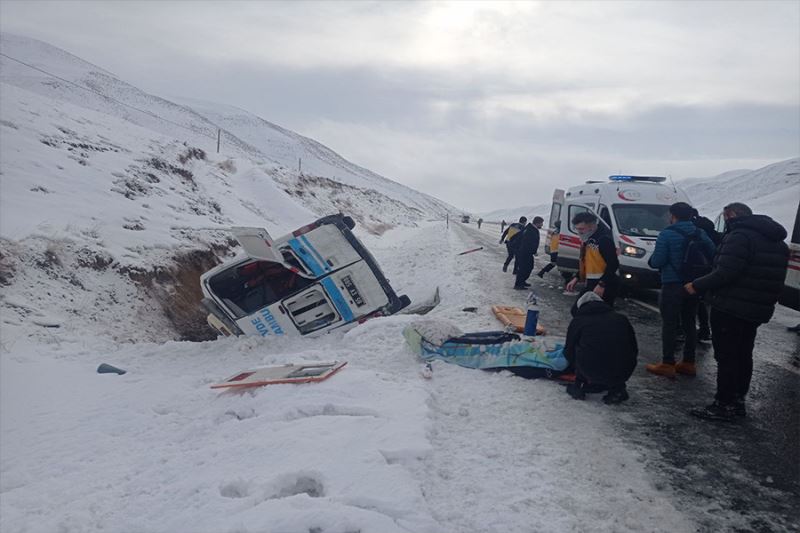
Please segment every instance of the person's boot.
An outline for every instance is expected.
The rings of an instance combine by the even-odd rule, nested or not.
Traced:
[[[696,376],[696,366],[694,362],[687,362],[683,361],[675,364],[675,373],[690,376]]]
[[[619,404],[628,400],[629,396],[625,387],[620,387],[609,391],[602,399],[603,402],[608,405],[614,405]]]
[[[702,419],[719,421],[732,422],[737,419],[735,404],[724,404],[718,401],[714,401],[714,403],[704,407],[694,408],[689,411],[691,415]]]
[[[504,272],[507,272],[508,266],[507,264],[504,264],[502,268],[503,273]]]
[[[566,386],[566,391],[573,399],[580,400],[585,400],[586,395],[582,388],[580,384],[576,383],[571,383]]]
[[[658,375],[673,379],[676,377],[676,371],[675,364],[665,363],[660,363],[656,364],[646,364],[645,367],[648,372]]]

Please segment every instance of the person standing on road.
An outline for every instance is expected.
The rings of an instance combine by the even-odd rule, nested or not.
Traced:
[[[625,316],[616,312],[595,293],[588,290],[577,302],[572,311],[573,318],[568,327],[565,344],[564,355],[575,372],[575,382],[567,386],[567,392],[575,399],[584,400],[586,393],[609,391],[602,399],[607,404],[616,404],[626,401],[629,397],[625,386],[637,365],[638,345],[633,327]]]
[[[483,222],[483,220],[484,219],[480,218],[477,221],[477,225],[479,230]]]
[[[543,279],[544,275],[555,267],[557,266],[558,249],[559,245],[561,220],[559,220],[554,223],[554,228],[550,239],[549,248],[550,262],[537,273],[537,276]]]
[[[695,358],[697,335],[695,326],[699,298],[686,292],[683,285],[694,278],[685,272],[687,265],[687,255],[693,252],[687,247],[699,247],[696,253],[703,254],[698,263],[710,266],[714,253],[714,244],[704,231],[696,227],[692,222],[692,207],[683,201],[670,205],[670,224],[659,233],[654,250],[648,262],[650,267],[660,270],[661,284],[659,307],[662,320],[662,362],[657,364],[647,364],[645,367],[648,372],[674,379],[677,373],[692,376],[696,375]],[[676,364],[675,353],[679,321],[685,333],[682,361]]]
[[[705,232],[714,244],[715,248],[721,243],[721,234],[717,232],[714,223],[706,217],[700,215],[697,209],[693,209],[692,220],[694,225]],[[697,318],[699,325],[697,336],[697,341],[709,341],[711,338],[708,310],[703,299],[701,297],[698,303]]]
[[[572,223],[580,237],[581,243],[579,269],[575,276],[568,282],[565,288],[568,292],[572,292],[579,281],[586,281],[584,292],[593,291],[607,303],[612,306],[619,290],[620,281],[616,273],[619,266],[615,245],[610,231],[605,226],[599,225],[597,216],[587,210],[576,214],[572,219]]]
[[[504,219],[501,222],[501,235],[504,231],[505,227],[507,224]]]
[[[733,203],[724,208],[723,215],[726,222],[726,230],[714,259],[712,273],[684,285],[689,294],[704,294],[711,309],[710,320],[714,353],[717,364],[717,388],[714,402],[708,406],[692,409],[689,414],[704,419],[730,421],[746,416],[745,398],[749,390],[753,367],[753,348],[758,327],[771,319],[787,273],[789,249],[784,240],[788,234],[783,227],[766,215],[753,215],[747,204]]]
[[[531,286],[527,281],[534,267],[534,257],[538,252],[538,248],[540,240],[540,230],[544,221],[542,217],[538,216],[534,218],[532,223],[527,225],[519,238],[519,245],[516,251],[516,255],[517,275],[514,289],[522,290]]]
[[[503,266],[503,272],[507,272],[508,265],[514,257],[519,241],[514,241],[519,237],[521,232],[524,228],[527,221],[527,217],[521,216],[518,223],[511,223],[501,235],[500,244],[505,242],[508,254]],[[512,273],[517,274],[517,266],[516,261]]]

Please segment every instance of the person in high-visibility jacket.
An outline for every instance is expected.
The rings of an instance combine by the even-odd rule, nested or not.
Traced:
[[[538,277],[543,278],[546,273],[556,267],[557,262],[561,223],[560,220],[554,223],[554,228],[550,239],[549,248],[550,262],[541,269],[537,274]]]
[[[619,290],[620,282],[617,272],[619,265],[614,242],[610,230],[603,225],[599,225],[597,216],[587,210],[573,216],[572,223],[579,235],[582,243],[580,251],[579,270],[566,286],[567,291],[573,291],[579,281],[585,281],[585,287],[581,294],[590,291],[594,292],[604,300],[607,304],[612,305]]]
[[[519,244],[519,237],[527,222],[527,217],[521,216],[518,223],[511,223],[501,235],[500,244],[505,242],[508,254],[508,256],[503,265],[503,272],[507,272],[508,265],[514,257]],[[517,273],[517,266],[516,261],[512,272],[516,275]]]

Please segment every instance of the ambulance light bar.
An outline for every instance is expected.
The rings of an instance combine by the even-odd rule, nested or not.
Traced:
[[[617,175],[608,176],[610,181],[643,181],[659,183],[666,181],[666,177],[650,176],[631,176]]]

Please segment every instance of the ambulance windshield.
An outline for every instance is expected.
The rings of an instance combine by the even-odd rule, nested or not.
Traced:
[[[669,205],[647,205],[639,204],[633,205],[617,204],[612,206],[613,211],[619,233],[630,236],[645,237],[656,237],[662,229],[669,225]]]

